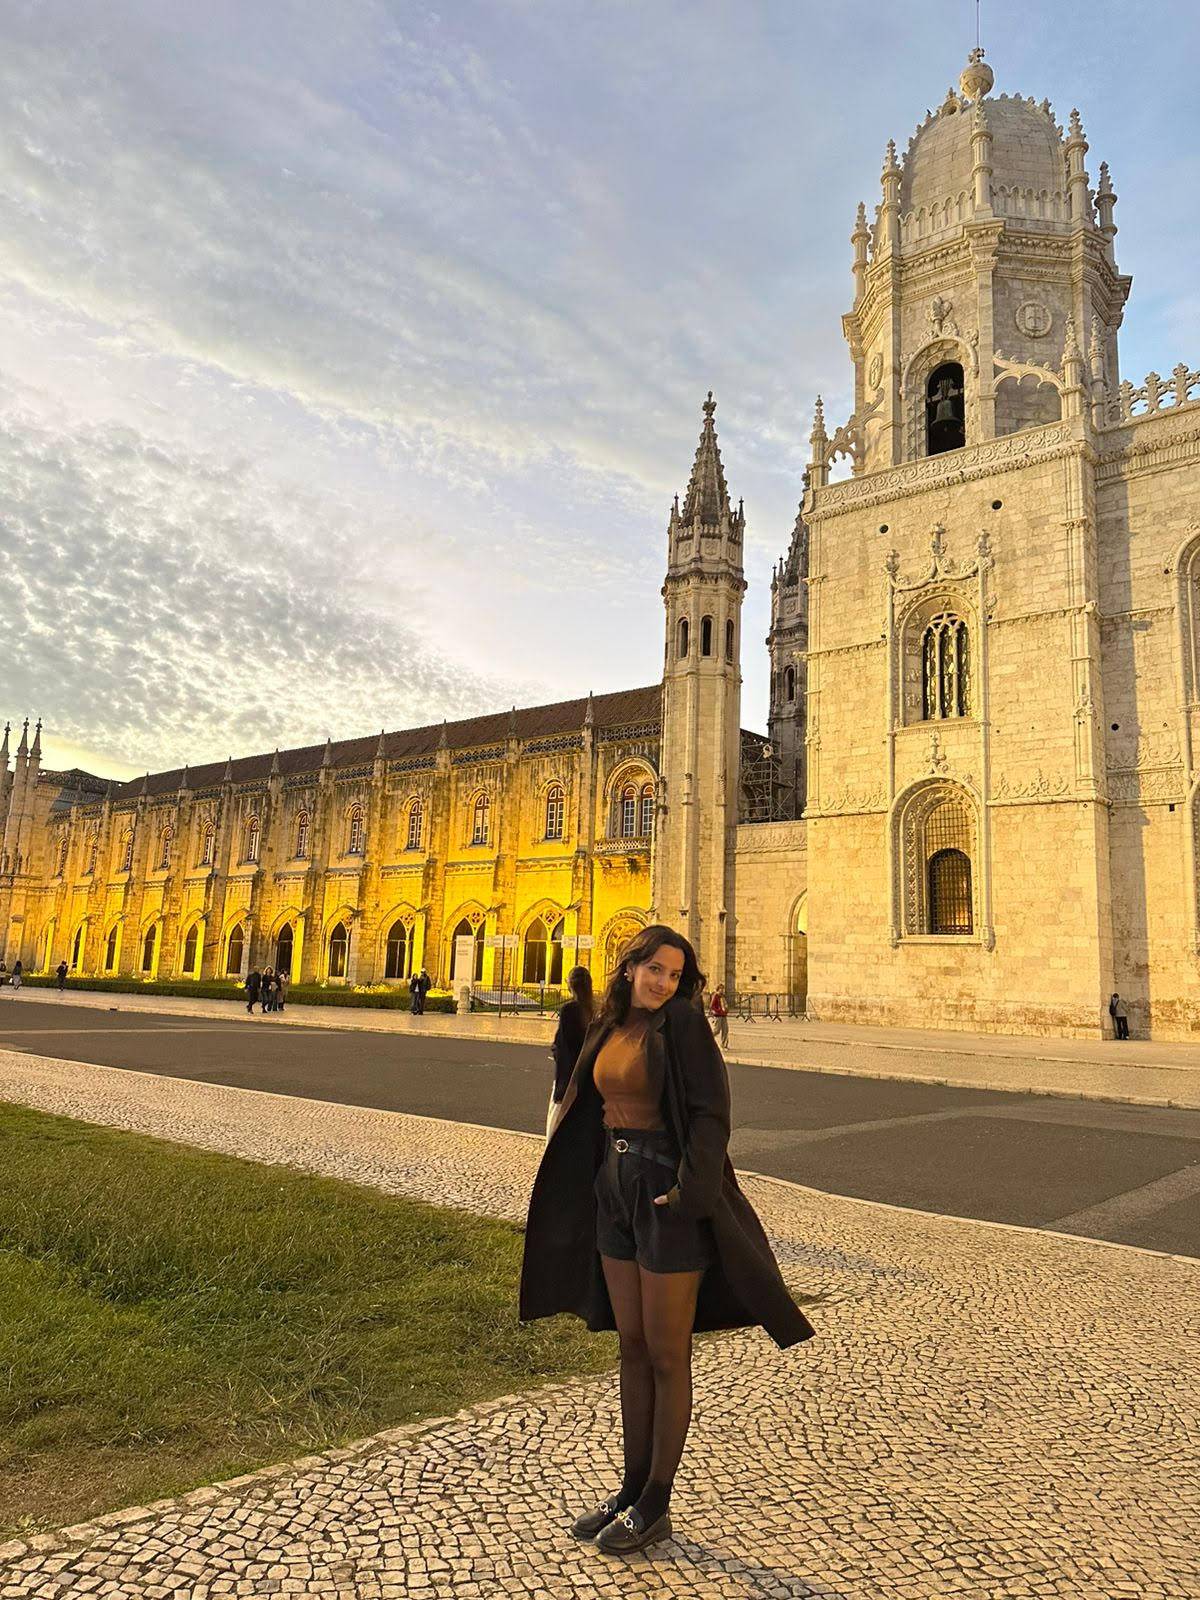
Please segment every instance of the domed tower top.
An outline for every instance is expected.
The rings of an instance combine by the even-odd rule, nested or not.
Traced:
[[[977,48],[936,111],[928,111],[900,156],[889,142],[881,176],[882,198],[871,226],[861,205],[852,234],[855,304],[843,323],[856,366],[854,413],[849,423],[814,448],[815,485],[819,487],[829,458],[844,449],[860,473],[971,444],[1060,416],[1065,391],[1064,361],[1083,351],[1090,371],[1115,387],[1117,376],[1116,338],[1131,280],[1118,274],[1113,255],[1115,197],[1105,165],[1094,192],[1084,164],[1088,146],[1077,110],[1060,127],[1047,100],[992,94],[994,74]]]

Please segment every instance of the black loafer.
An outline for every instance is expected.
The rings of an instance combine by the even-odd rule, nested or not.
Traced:
[[[653,1543],[671,1536],[672,1528],[669,1511],[647,1526],[639,1511],[632,1507],[617,1515],[596,1538],[597,1548],[606,1554],[627,1555],[640,1551]]]
[[[618,1494],[614,1493],[594,1510],[579,1517],[572,1526],[571,1531],[572,1536],[580,1540],[593,1538],[618,1515]]]

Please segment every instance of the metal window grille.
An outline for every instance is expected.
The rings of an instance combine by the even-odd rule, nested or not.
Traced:
[[[300,857],[307,857],[309,846],[310,821],[308,813],[304,812],[297,818],[295,849],[295,856]]]
[[[259,855],[260,841],[260,825],[257,818],[252,818],[247,826],[246,841],[246,859],[250,861],[257,861]]]
[[[161,836],[161,847],[159,863],[160,870],[166,870],[170,866],[171,846],[173,839],[173,831],[169,828],[164,830]]]
[[[934,934],[972,934],[973,918],[970,859],[964,852],[956,848],[945,848],[935,852],[928,862],[930,932]]]
[[[202,846],[200,860],[200,865],[207,866],[213,864],[215,852],[215,828],[210,825],[205,828],[202,838]]]
[[[653,828],[654,804],[654,797],[653,790],[648,787],[643,790],[641,801],[641,834],[648,838],[652,834]]]
[[[416,802],[410,807],[407,844],[408,849],[420,849],[422,827],[422,808],[420,802]]]
[[[351,812],[348,848],[348,853],[355,854],[362,854],[364,843],[364,822],[362,809],[356,806]]]

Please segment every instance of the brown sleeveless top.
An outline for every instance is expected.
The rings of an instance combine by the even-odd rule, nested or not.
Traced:
[[[593,1081],[604,1102],[603,1123],[610,1128],[664,1129],[659,1100],[650,1082],[646,1049],[646,1036],[651,1013],[631,1006],[625,1025],[613,1030],[598,1053],[593,1070]]]

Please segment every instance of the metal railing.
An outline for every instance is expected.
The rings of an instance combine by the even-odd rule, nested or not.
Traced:
[[[732,1020],[752,1023],[760,1021],[806,1020],[804,997],[789,993],[736,992],[728,996],[729,1015]]]
[[[556,1014],[570,994],[564,986],[543,983],[539,984],[522,984],[487,987],[481,984],[472,984],[470,1002],[471,1012],[487,1012],[542,1016]]]

